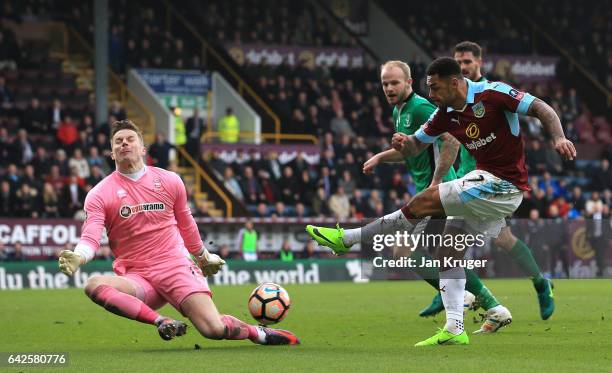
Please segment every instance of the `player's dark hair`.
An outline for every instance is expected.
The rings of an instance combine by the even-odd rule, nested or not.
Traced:
[[[126,129],[129,130],[136,132],[143,145],[144,143],[143,136],[141,131],[137,125],[130,120],[128,119],[124,119],[126,120],[117,121],[112,124],[110,140],[111,140],[111,144],[114,136],[118,131]]]
[[[474,57],[479,58],[482,56],[482,48],[477,43],[469,41],[464,41],[457,44],[454,49],[454,53],[472,52],[470,53],[472,53]]]
[[[441,57],[434,60],[427,68],[426,73],[429,76],[437,75],[441,78],[456,77],[461,77],[461,70],[460,66],[453,58],[447,57]]]

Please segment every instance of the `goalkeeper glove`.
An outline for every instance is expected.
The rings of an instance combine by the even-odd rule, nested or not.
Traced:
[[[59,265],[59,269],[65,274],[71,277],[81,265],[85,263],[85,258],[81,255],[69,250],[62,250],[59,255],[59,259],[58,261]]]
[[[201,253],[201,254],[195,256],[198,265],[203,272],[204,276],[208,277],[213,275],[217,273],[226,262],[216,254],[210,253],[207,249],[203,247]]]

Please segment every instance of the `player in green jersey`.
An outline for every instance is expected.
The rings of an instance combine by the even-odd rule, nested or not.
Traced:
[[[429,187],[456,178],[452,165],[456,157],[460,143],[447,133],[442,137],[444,141],[440,141],[434,146],[416,156],[405,157],[400,153],[392,148],[375,155],[364,164],[363,173],[371,174],[377,164],[384,163],[404,162],[412,176],[418,193]],[[399,61],[389,61],[381,67],[381,83],[386,97],[389,104],[394,105],[393,116],[396,132],[412,135],[425,123],[437,107],[413,91],[410,69],[406,63]],[[484,285],[474,271],[466,269],[466,290],[475,295],[478,304],[486,310],[491,309],[499,305],[498,301]],[[438,291],[439,287],[439,272],[437,268],[417,266],[413,268],[421,277]],[[496,315],[493,321],[486,321],[480,331],[493,332],[500,327],[509,324],[512,318],[508,311],[501,315]],[[420,316],[428,316],[435,315],[445,309],[439,291],[430,305],[421,311]],[[420,264],[423,257],[430,259],[423,250],[415,250],[409,256]],[[498,309],[507,311],[504,307]]]
[[[524,273],[531,278],[536,291],[540,308],[540,315],[543,320],[548,319],[554,311],[555,307],[552,289],[552,283],[547,279],[542,276],[540,269],[534,258],[530,249],[524,242],[513,235],[510,229],[507,225],[494,241],[497,246],[505,250],[516,262]],[[454,49],[454,59],[459,63],[463,75],[467,78],[473,81],[478,82],[486,80],[481,72],[482,60],[482,48],[476,43],[468,41],[464,41],[456,45]],[[460,146],[460,166],[457,172],[457,178],[462,177],[476,168],[476,160],[470,155],[465,147]]]

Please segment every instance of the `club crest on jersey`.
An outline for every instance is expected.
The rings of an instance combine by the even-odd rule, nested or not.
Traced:
[[[470,139],[474,139],[478,138],[480,134],[480,130],[478,126],[474,123],[470,123],[467,128],[465,132],[466,136],[470,138]]]
[[[482,118],[485,114],[485,108],[483,103],[482,102],[478,102],[478,103],[472,106],[472,109],[474,114],[476,118]]]
[[[153,185],[154,191],[159,192],[161,192],[161,183],[160,179],[154,179],[153,181]]]
[[[131,215],[143,212],[160,211],[165,211],[165,204],[161,202],[153,202],[151,203],[144,203],[132,206],[126,205],[121,206],[119,210],[119,215],[123,218],[129,218]]]

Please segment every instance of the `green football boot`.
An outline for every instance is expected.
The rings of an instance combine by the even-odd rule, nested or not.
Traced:
[[[340,228],[338,224],[335,228],[318,227],[311,225],[307,225],[306,230],[309,234],[319,245],[327,247],[333,250],[336,255],[340,255],[344,254],[350,250],[350,247],[346,247],[342,239],[344,235],[344,229]]]
[[[444,310],[444,307],[442,299],[440,293],[438,292],[434,297],[431,303],[426,308],[421,311],[420,310],[419,316],[421,317],[425,317],[434,316],[440,312]]]
[[[439,329],[438,333],[431,337],[423,341],[416,343],[415,347],[429,346],[446,345],[469,345],[469,339],[467,333],[464,331],[458,335],[453,334],[443,329]]]
[[[544,285],[539,290],[536,286],[537,295],[540,309],[540,315],[543,320],[547,320],[553,313],[555,309],[555,305],[554,301],[553,292],[554,284],[548,279],[544,279]]]

